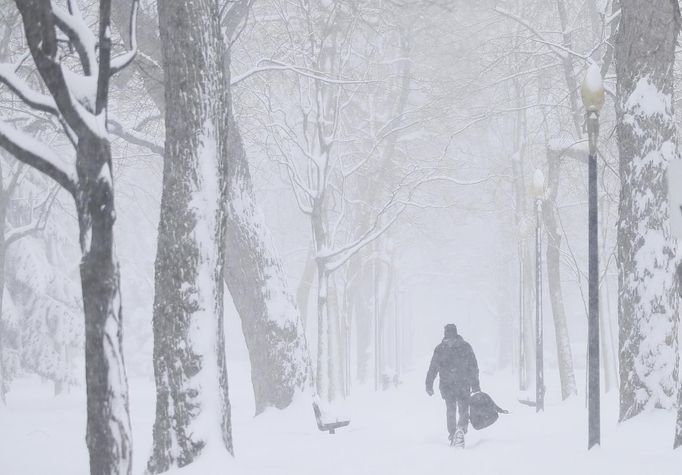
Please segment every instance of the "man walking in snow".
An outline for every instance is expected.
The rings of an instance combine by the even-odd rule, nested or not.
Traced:
[[[444,337],[441,343],[436,346],[426,378],[426,391],[430,397],[434,394],[433,385],[436,375],[440,376],[439,386],[442,398],[446,401],[447,421],[450,444],[457,447],[464,447],[464,436],[469,424],[469,402],[471,393],[480,391],[478,364],[471,345],[459,335],[455,324],[447,324],[444,328]],[[457,416],[459,412],[459,422]]]

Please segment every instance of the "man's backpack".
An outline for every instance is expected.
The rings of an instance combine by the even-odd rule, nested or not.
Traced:
[[[500,413],[506,414],[509,412],[498,407],[488,394],[481,392],[477,392],[471,395],[470,404],[470,423],[476,430],[480,430],[493,424],[498,418]]]

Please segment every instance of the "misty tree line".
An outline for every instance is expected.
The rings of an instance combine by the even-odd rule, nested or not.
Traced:
[[[430,213],[494,209],[499,231],[517,252],[513,257],[501,250],[499,276],[499,367],[513,360],[522,391],[533,385],[533,209],[529,180],[535,168],[543,169],[548,180],[542,202],[546,271],[562,398],[577,396],[570,314],[564,300],[567,285],[585,290],[584,228],[565,225],[585,195],[587,148],[578,88],[589,60],[597,61],[607,86],[600,147],[602,361],[606,390],[619,388],[621,421],[652,407],[679,408],[676,445],[682,444],[682,410],[679,399],[678,296],[676,245],[670,235],[665,180],[667,162],[678,159],[673,93],[679,81],[674,64],[680,17],[676,1],[509,1],[482,5],[367,1],[295,2],[264,0],[159,2],[103,0],[87,7],[74,0],[2,0],[0,4],[0,51],[2,178],[0,196],[2,315],[0,322],[0,397],[19,374],[34,373],[54,382],[56,393],[79,379],[75,369],[83,366],[88,399],[88,446],[92,473],[130,473],[132,446],[122,334],[130,319],[121,300],[121,273],[114,242],[121,173],[141,174],[160,183],[161,203],[152,292],[153,367],[157,390],[153,448],[147,469],[153,474],[190,463],[211,445],[233,452],[223,316],[224,282],[239,315],[250,358],[256,411],[289,406],[296,393],[312,391],[330,401],[348,394],[354,381],[385,385],[407,355],[400,320],[399,248],[420,236],[418,228]],[[300,283],[290,281],[258,203],[257,172],[270,174],[310,230]],[[611,328],[609,285],[617,274],[618,329]],[[163,157],[163,161],[125,170],[144,153]],[[474,164],[459,141],[479,142],[469,148],[486,159]],[[466,195],[471,186],[486,191],[483,202]],[[642,100],[653,98],[663,104],[652,112]],[[315,329],[315,341],[306,341],[305,328]]]

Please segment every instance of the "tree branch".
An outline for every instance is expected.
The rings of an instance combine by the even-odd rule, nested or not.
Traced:
[[[55,200],[59,187],[57,184],[48,194],[48,196],[42,205],[42,212],[37,220],[24,226],[10,229],[4,238],[5,246],[6,247],[19,240],[27,236],[43,230],[47,223],[47,219]]]
[[[97,80],[97,88],[95,106],[94,112],[96,116],[103,112],[107,105],[109,92],[109,84],[111,73],[111,51],[112,47],[111,32],[111,0],[100,0],[100,5],[99,16],[100,20],[99,29],[99,68]]]
[[[302,76],[306,77],[326,83],[339,85],[360,84],[371,84],[381,82],[376,80],[348,80],[329,77],[321,72],[312,70],[308,68],[292,65],[276,60],[264,58],[258,61],[256,67],[238,76],[234,77],[231,81],[231,86],[235,86],[246,79],[258,73],[269,71],[289,71],[294,72]],[[260,66],[265,63],[269,63],[269,66]]]
[[[33,109],[58,116],[59,112],[55,103],[52,97],[40,93],[34,90],[21,78],[16,74],[14,66],[6,63],[0,63],[0,82],[4,84],[27,105]]]
[[[129,33],[130,50],[127,52],[112,59],[111,64],[110,74],[113,75],[125,68],[132,62],[136,55],[138,47],[137,42],[137,14],[139,6],[139,0],[133,0],[131,7]]]
[[[54,20],[57,26],[68,38],[75,48],[79,56],[84,76],[91,76],[96,68],[96,40],[94,36],[83,19],[78,9],[74,7],[73,2],[69,2],[70,13],[55,5],[52,5],[52,11]]]
[[[111,127],[110,132],[124,140],[132,144],[146,148],[153,153],[163,156],[164,150],[163,146],[156,143],[145,135],[132,130],[125,130],[121,124],[115,120],[109,119],[108,123]]]
[[[61,114],[70,128],[74,130],[78,135],[90,130],[72,97],[60,62],[53,11],[50,0],[15,0],[17,7],[21,13],[26,39],[32,56],[40,74],[51,94]]]
[[[18,160],[34,168],[50,177],[75,197],[77,184],[77,179],[74,174],[70,174],[59,165],[60,160],[56,152],[49,147],[22,131],[8,125],[3,121],[0,120],[0,145],[10,153]]]

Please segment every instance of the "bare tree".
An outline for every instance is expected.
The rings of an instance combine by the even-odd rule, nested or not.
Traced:
[[[334,303],[344,301],[333,277],[355,256],[385,235],[407,208],[413,205],[413,198],[420,185],[432,181],[458,182],[430,162],[429,156],[423,156],[419,164],[407,160],[398,164],[396,138],[426,120],[419,114],[424,107],[406,107],[409,88],[409,57],[390,62],[381,56],[382,49],[364,41],[364,34],[373,35],[370,17],[374,14],[375,4],[349,5],[343,2],[333,2],[329,5],[277,2],[276,14],[284,20],[280,64],[288,64],[297,73],[278,83],[264,82],[256,95],[268,117],[259,123],[269,133],[263,149],[283,172],[300,210],[309,220],[317,272],[317,382],[318,395],[331,401],[344,393],[342,370],[345,349],[339,347],[345,339],[340,331],[347,327],[337,320],[347,318],[337,310]],[[409,31],[402,39],[391,22],[384,27],[403,44],[397,50],[384,48],[399,55],[408,54]],[[389,78],[373,79],[382,66],[391,74],[390,93],[385,92]],[[307,38],[306,48],[300,49],[294,40],[300,37]],[[383,179],[376,179],[380,169]]]

